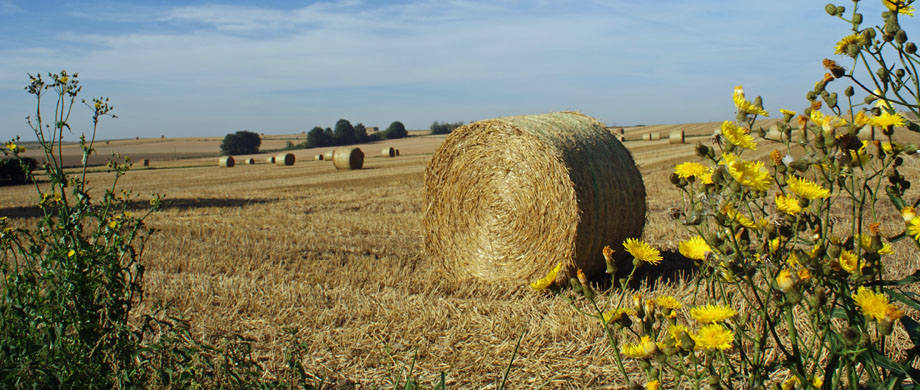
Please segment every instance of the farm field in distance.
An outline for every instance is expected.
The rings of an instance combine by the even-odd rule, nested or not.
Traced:
[[[329,161],[314,161],[312,156],[332,148],[295,150],[296,165],[283,167],[264,163],[269,154],[238,156],[235,168],[218,168],[216,153],[221,139],[150,139],[97,142],[98,157],[104,161],[115,151],[131,156],[135,164],[118,186],[135,192],[141,211],[152,193],[164,194],[164,208],[146,220],[157,231],[147,243],[141,260],[146,266],[144,303],[149,306],[160,300],[191,321],[193,334],[211,339],[236,333],[252,340],[257,357],[269,369],[282,367],[284,348],[292,341],[285,329],[296,329],[296,337],[307,345],[305,368],[335,384],[385,385],[393,373],[408,369],[417,353],[414,372],[423,383],[433,384],[444,371],[449,388],[489,388],[501,379],[520,335],[524,334],[509,376],[510,388],[614,388],[623,383],[597,321],[578,314],[564,299],[532,291],[526,279],[510,286],[445,280],[435,261],[424,254],[422,218],[425,167],[431,155],[446,136],[416,135],[408,138],[360,145],[365,154],[364,170],[337,171]],[[668,180],[676,163],[699,160],[694,151],[696,141],[707,143],[718,122],[700,124],[626,127],[626,144],[643,175],[649,209],[643,240],[665,252],[665,263],[638,290],[650,296],[669,295],[689,303],[693,294],[675,260],[678,242],[689,237],[678,222],[668,219],[667,210],[679,202],[680,193]],[[36,194],[34,186],[0,187],[0,214],[24,226],[34,225]],[[891,269],[908,275],[917,268],[919,257],[906,240],[893,244],[896,252],[913,254],[895,258]],[[884,199],[882,232],[891,236],[904,227],[897,212]],[[261,149],[280,149],[288,139],[299,143],[304,136],[266,136]],[[909,157],[901,171],[919,187],[920,161]],[[109,184],[113,176],[98,169],[87,178],[98,191]],[[758,150],[744,154],[748,158],[763,158],[780,145],[760,140]],[[667,136],[671,129],[685,129],[688,138],[685,144],[669,144]],[[401,157],[381,158],[380,149],[390,146],[400,149]],[[661,132],[661,141],[642,141],[642,135],[650,131]],[[918,143],[920,137],[901,131],[898,139]],[[77,147],[71,147],[69,158],[79,160]],[[240,164],[240,160],[253,157],[256,165]],[[907,198],[915,200],[920,192],[913,188]],[[141,167],[141,159],[151,159],[150,167]]]

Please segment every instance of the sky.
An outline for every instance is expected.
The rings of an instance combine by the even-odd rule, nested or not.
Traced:
[[[799,111],[807,105],[804,95],[824,73],[820,60],[831,57],[848,66],[847,58],[833,55],[834,44],[849,32],[849,25],[824,13],[824,1],[661,0],[657,1],[611,0],[422,0],[388,1],[373,0],[244,2],[240,1],[0,0],[0,140],[35,138],[24,117],[35,114],[35,100],[24,91],[29,73],[78,72],[84,98],[109,96],[119,118],[103,121],[96,138],[220,136],[240,130],[286,135],[319,127],[333,127],[337,119],[383,128],[399,120],[409,129],[427,129],[433,121],[468,122],[504,116],[571,110],[590,115],[611,126],[702,122],[733,119],[732,90],[741,84],[749,97],[763,95],[765,108],[776,115],[779,108]],[[72,113],[73,138],[90,130],[90,109],[80,106]],[[882,8],[876,0],[859,3],[867,21],[878,25]]]

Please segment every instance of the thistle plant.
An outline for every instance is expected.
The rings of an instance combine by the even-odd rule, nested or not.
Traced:
[[[741,85],[732,92],[737,117],[722,124],[709,145],[696,144],[699,160],[677,164],[670,180],[681,192],[680,208],[675,214],[693,237],[679,244],[679,252],[695,263],[693,303],[683,303],[670,296],[621,295],[610,302],[597,303],[584,280],[569,281],[591,303],[584,313],[597,318],[614,348],[614,360],[633,388],[754,388],[809,389],[908,388],[920,381],[920,371],[914,368],[920,348],[920,323],[904,313],[920,310],[920,295],[916,294],[920,271],[899,278],[891,268],[893,259],[917,254],[895,252],[892,243],[904,239],[914,242],[906,249],[920,248],[920,221],[915,208],[920,201],[904,199],[911,183],[901,172],[907,154],[915,154],[918,146],[898,141],[894,128],[920,129],[898,111],[917,114],[920,109],[920,60],[899,19],[914,15],[910,0],[884,0],[883,25],[865,26],[858,1],[849,15],[845,7],[829,4],[826,12],[850,24],[852,33],[836,44],[835,53],[853,62],[843,65],[829,58],[821,62],[828,71],[806,95],[808,104],[800,114],[783,108],[775,134],[755,128],[758,117],[769,116],[760,97],[750,100]],[[626,242],[622,247],[634,256],[636,265],[659,262],[654,249],[644,243]],[[892,342],[894,329],[903,327],[911,342]],[[762,162],[747,155],[766,147],[771,152]],[[635,361],[641,372],[626,371],[626,361]],[[626,289],[635,271],[618,284]],[[831,89],[843,87],[843,99]],[[867,96],[856,100],[857,90]]]

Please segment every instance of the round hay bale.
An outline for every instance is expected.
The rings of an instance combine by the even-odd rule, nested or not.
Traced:
[[[290,153],[282,153],[275,156],[275,164],[279,166],[289,166],[294,165],[295,159],[294,154]]]
[[[143,161],[143,165],[144,167],[148,167],[150,163],[150,160],[148,159],[144,159]]]
[[[621,135],[625,135],[625,129],[623,128],[619,128],[618,133]]]
[[[672,144],[681,144],[685,143],[685,134],[683,130],[671,130],[669,134],[669,143]]]
[[[253,165],[255,164],[255,160],[253,158],[249,158],[244,160],[244,163],[248,165]]]
[[[270,164],[274,164],[275,162],[275,156],[271,156],[267,158],[266,157],[266,162]]]
[[[395,157],[395,149],[392,147],[387,147],[389,148],[385,148],[381,151],[381,155],[384,157]]]
[[[400,154],[400,153],[399,149],[395,149],[395,156],[399,156]]]
[[[235,163],[234,157],[230,156],[224,156],[219,159],[219,167],[225,167],[229,168],[234,167]]]
[[[363,167],[364,155],[360,148],[343,148],[335,150],[333,158],[333,162],[336,169],[360,169]]]
[[[643,140],[649,141],[660,140],[660,133],[656,132],[651,132],[643,135]]]
[[[624,271],[631,269],[631,258],[626,257],[620,245],[627,238],[641,236],[646,216],[645,186],[629,151],[595,119],[578,113],[558,112],[548,114],[499,118],[471,123],[452,132],[433,154],[426,170],[423,225],[425,230],[425,248],[431,258],[441,262],[447,274],[458,279],[473,278],[496,282],[529,283],[545,275],[559,262],[563,262],[565,271],[560,273],[556,280],[566,280],[579,268],[593,278],[604,274],[605,264],[601,249],[606,245],[616,248],[618,269]]]
[[[330,150],[330,151],[325,152],[323,156],[324,156],[324,160],[329,161],[333,161],[334,159],[334,150]]]
[[[324,158],[323,154],[317,154],[314,156],[314,160],[316,161],[320,161],[324,160]]]
[[[857,135],[858,139],[863,140],[868,140],[870,141],[875,140],[875,134],[874,127],[870,126],[864,126],[863,128],[858,131]]]

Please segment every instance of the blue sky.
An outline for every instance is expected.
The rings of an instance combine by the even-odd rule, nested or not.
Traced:
[[[848,25],[824,13],[824,1],[625,0],[563,1],[448,0],[284,2],[251,3],[235,1],[60,1],[0,0],[0,140],[18,135],[33,138],[23,118],[34,113],[34,101],[24,92],[28,73],[79,72],[85,97],[109,96],[120,118],[103,123],[99,136],[106,139],[142,137],[217,136],[244,129],[274,134],[300,132],[316,126],[331,127],[340,118],[381,128],[398,119],[410,129],[425,129],[434,121],[467,122],[494,117],[567,110],[581,111],[611,125],[680,123],[732,119],[731,90],[741,83],[749,96],[762,95],[769,112],[784,108],[800,111],[805,105],[804,93],[822,76],[821,58],[835,58],[845,66],[851,65],[832,52],[835,42],[849,33]],[[882,6],[870,0],[859,5],[868,22],[878,23]],[[88,130],[88,110],[74,113],[75,130]]]

